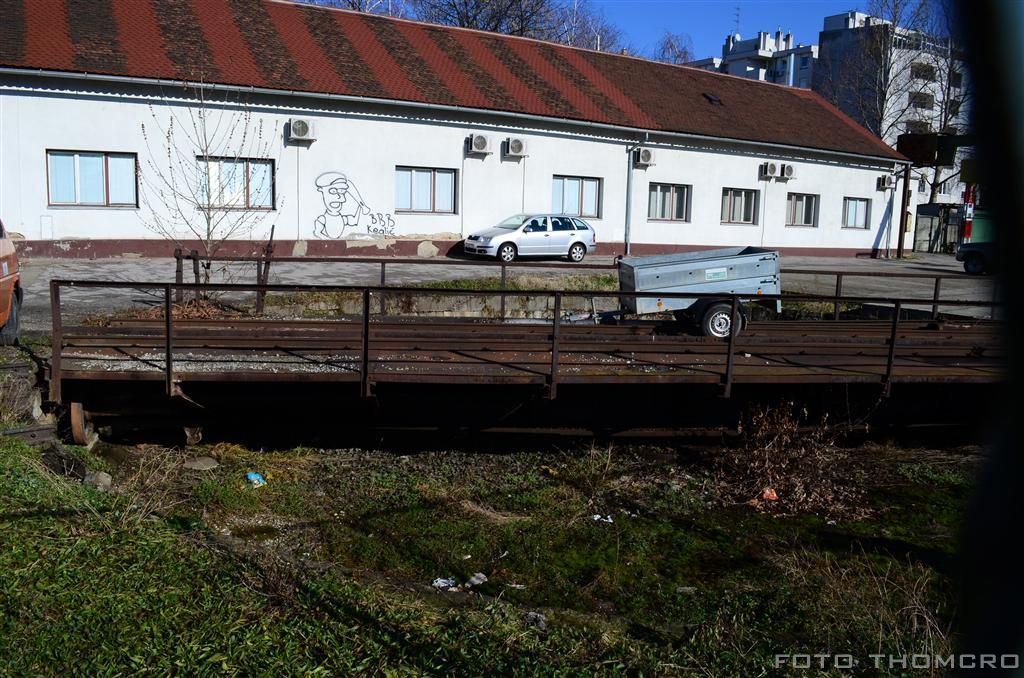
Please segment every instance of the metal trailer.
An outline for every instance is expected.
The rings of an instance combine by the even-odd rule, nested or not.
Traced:
[[[705,293],[750,294],[753,299],[758,295],[777,295],[781,293],[778,251],[755,247],[733,247],[666,255],[641,257],[625,257],[618,260],[620,291],[647,291],[669,293]],[[679,298],[665,299],[654,296],[625,298],[620,301],[624,312],[639,315],[671,311],[689,316],[699,324],[705,336],[728,337],[731,330],[731,305],[712,298]],[[781,312],[781,301],[773,303],[775,312]]]

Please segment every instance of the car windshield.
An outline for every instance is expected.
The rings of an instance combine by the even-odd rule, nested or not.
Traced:
[[[513,230],[519,227],[528,219],[530,215],[522,214],[517,214],[502,221],[496,225],[497,228]]]

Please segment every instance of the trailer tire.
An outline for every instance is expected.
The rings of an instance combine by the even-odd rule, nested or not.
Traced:
[[[702,316],[701,327],[703,335],[719,338],[728,338],[730,334],[732,321],[731,316],[731,304],[716,303],[710,305]],[[737,323],[736,334],[738,335],[742,330],[744,322],[742,312],[737,309]]]

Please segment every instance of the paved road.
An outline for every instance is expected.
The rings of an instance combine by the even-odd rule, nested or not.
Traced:
[[[172,282],[174,277],[174,259],[113,258],[97,260],[49,259],[28,259],[22,262],[25,303],[22,316],[22,328],[29,332],[45,332],[51,329],[48,284],[50,279],[88,279],[130,282]],[[783,267],[873,274],[883,272],[928,273],[962,273],[962,267],[949,255],[915,254],[912,259],[900,260],[794,256],[782,258]],[[272,268],[271,282],[289,284],[345,284],[358,285],[379,283],[379,267],[372,264],[279,264]],[[160,298],[139,290],[80,289],[62,291],[64,307],[71,317],[79,318],[130,305],[142,307],[161,303]],[[396,285],[433,280],[492,276],[498,273],[493,266],[448,266],[405,264],[396,259],[388,265],[387,284]],[[930,298],[933,292],[933,281],[870,276],[845,279],[843,288],[844,294],[888,297],[896,296]],[[942,299],[992,299],[992,280],[989,276],[943,282]],[[835,275],[786,275],[783,282],[785,291],[832,294],[835,286]],[[251,264],[217,272],[220,278],[238,282],[254,282],[255,270]],[[587,263],[612,263],[612,257],[592,256]],[[989,312],[978,309],[977,316],[986,317]],[[566,263],[566,270],[571,273],[573,265]]]

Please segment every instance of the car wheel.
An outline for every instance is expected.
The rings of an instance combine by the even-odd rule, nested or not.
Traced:
[[[497,249],[497,258],[501,261],[507,263],[513,262],[516,258],[517,252],[515,245],[511,243],[504,243]]]
[[[12,295],[9,316],[7,322],[0,330],[0,345],[9,346],[17,345],[18,341],[19,327],[20,303],[17,293]]]
[[[586,254],[586,247],[581,243],[575,243],[569,248],[568,257],[572,262],[578,263],[582,261]]]
[[[984,273],[985,269],[985,262],[983,257],[979,254],[974,253],[967,256],[964,261],[964,269],[967,274],[972,275],[980,275]]]
[[[704,335],[719,338],[725,338],[729,337],[732,323],[731,318],[731,305],[722,303],[711,305],[705,313],[702,320],[701,328]],[[743,324],[742,312],[737,311],[737,318],[738,326],[736,330],[737,335],[741,331]]]

